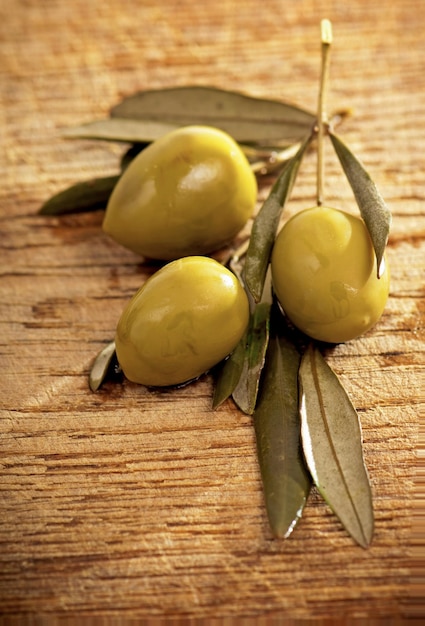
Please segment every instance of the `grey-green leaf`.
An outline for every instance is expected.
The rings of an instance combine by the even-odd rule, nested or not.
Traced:
[[[335,150],[352,189],[361,213],[363,219],[369,231],[376,256],[378,278],[381,276],[385,268],[383,264],[383,259],[386,245],[388,241],[391,223],[391,214],[385,202],[375,184],[368,173],[360,162],[337,135],[330,133],[330,137]]]
[[[112,118],[121,118],[154,122],[182,126],[190,124],[205,124],[226,130],[236,141],[278,145],[292,143],[301,139],[311,130],[315,120],[315,115],[294,105],[279,101],[254,97],[239,92],[220,89],[208,86],[185,86],[140,92],[126,98],[111,110]]]
[[[118,180],[119,176],[111,176],[78,183],[58,193],[45,202],[38,212],[42,215],[50,215],[50,216],[92,211],[105,208],[111,193]]]
[[[300,419],[298,409],[298,396],[297,377],[300,360],[300,354],[288,337],[273,333],[270,339],[257,405],[253,415],[257,444],[257,452],[262,479],[267,513],[272,532],[277,537],[288,537],[301,517],[310,490],[311,480],[303,460],[300,438]]]
[[[212,405],[213,409],[215,409],[231,396],[239,380],[243,369],[246,356],[247,331],[228,358],[220,364],[216,371],[215,381]]]
[[[115,350],[115,342],[112,342],[105,346],[96,357],[89,375],[89,383],[90,389],[94,392],[98,390],[106,379],[115,360],[116,355]]]
[[[309,135],[303,142],[295,155],[285,165],[253,223],[248,249],[246,255],[244,274],[244,280],[248,289],[256,302],[260,301],[263,291],[271,252],[282,212],[293,186],[304,154],[311,142],[313,135]]]
[[[149,143],[157,139],[161,136],[179,127],[179,124],[168,122],[165,120],[147,120],[112,118],[107,118],[90,122],[86,124],[67,128],[63,131],[62,135],[67,138],[75,138],[92,139],[121,142],[138,143]]]
[[[270,311],[271,307],[270,303],[262,302],[255,306],[250,318],[250,322],[246,342],[246,348],[245,357],[238,381],[233,391],[232,396],[237,406],[245,413],[249,415],[253,414],[256,404],[261,374],[263,369],[269,337],[270,319]]]
[[[317,347],[310,345],[302,359],[299,373],[300,389],[300,403],[302,442],[305,458],[312,477],[319,491],[349,533],[361,546],[366,547],[371,543],[373,532],[373,510],[371,490],[363,456],[361,428],[357,413],[340,381],[323,357]]]

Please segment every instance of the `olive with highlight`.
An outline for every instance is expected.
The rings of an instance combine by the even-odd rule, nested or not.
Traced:
[[[209,370],[232,352],[247,328],[249,317],[249,305],[246,293],[239,281],[232,272],[213,259],[200,256],[189,256],[169,263],[152,275],[133,297],[123,311],[117,326],[115,342],[118,361],[126,377],[131,381],[148,386],[168,386],[181,384],[196,378]]]
[[[253,214],[257,196],[257,182],[249,163],[239,145],[226,133],[218,129],[206,126],[186,126],[172,131],[152,143],[134,158],[122,175],[110,196],[103,223],[103,230],[121,245],[147,258],[163,260],[171,260],[190,255],[205,255],[222,248],[236,236]]]
[[[376,260],[370,236],[365,224],[361,218],[331,207],[319,206],[301,211],[288,220],[278,235],[273,248],[271,262],[273,288],[282,308],[292,323],[310,337],[324,342],[339,343],[353,339],[368,331],[382,315],[389,294],[389,269],[387,263],[378,279]]]

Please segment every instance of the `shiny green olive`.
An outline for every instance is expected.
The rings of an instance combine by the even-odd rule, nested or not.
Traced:
[[[380,317],[387,301],[389,289],[389,272],[387,264],[379,280],[377,274],[376,259],[368,231],[362,219],[336,209],[322,206],[304,210],[294,215],[283,227],[277,237],[272,253],[271,265],[273,286],[277,297],[284,311],[295,326],[311,337],[325,342],[336,343],[344,342],[360,336],[372,327]]]
[[[170,262],[150,277],[129,302],[122,314],[117,327],[115,342],[118,361],[128,380],[148,386],[167,386],[181,384],[200,376],[231,353],[245,332],[249,317],[249,305],[246,293],[235,275],[219,263],[209,257],[189,256]]]
[[[257,183],[248,161],[238,144],[225,132],[211,127],[201,126],[188,126],[172,131],[152,143],[131,162],[115,186],[108,203],[103,224],[104,231],[120,244],[141,255],[153,259],[170,260],[189,255],[204,255],[219,249],[232,240],[253,214],[257,196]]]

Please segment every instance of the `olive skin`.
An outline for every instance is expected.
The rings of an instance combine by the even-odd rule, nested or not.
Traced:
[[[128,303],[119,320],[115,338],[117,359],[125,375],[130,381],[153,387],[177,385],[197,378],[230,354],[245,332],[249,318],[249,305],[246,293],[235,275],[215,260],[207,257],[189,256],[168,263],[149,278]]]
[[[273,288],[282,308],[293,324],[310,337],[324,342],[335,343],[345,342],[360,336],[371,328],[382,315],[389,294],[389,269],[386,263],[382,276],[378,279],[375,255],[369,233],[362,219],[334,208],[321,206],[304,210],[294,215],[283,227],[277,237],[272,252],[271,263]]]
[[[208,126],[188,126],[174,130],[155,141],[134,158],[122,175],[110,196],[103,223],[103,230],[117,242],[136,253],[148,258],[163,260],[173,260],[183,256],[208,254],[221,248],[234,238],[252,215],[255,207],[258,189],[256,179],[246,158],[238,144],[225,132]]]

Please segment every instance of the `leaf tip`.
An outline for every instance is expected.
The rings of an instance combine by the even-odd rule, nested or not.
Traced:
[[[382,258],[378,260],[377,267],[377,278],[379,279],[384,275],[386,268],[386,261],[384,256],[382,256]]]

